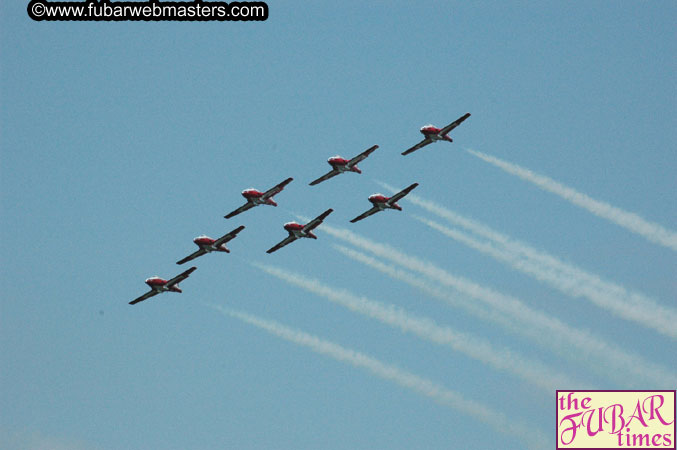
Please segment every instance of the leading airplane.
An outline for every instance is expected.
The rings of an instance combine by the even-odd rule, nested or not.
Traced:
[[[471,113],[467,113],[442,129],[437,128],[432,125],[426,125],[421,128],[420,131],[425,137],[422,141],[403,152],[402,155],[406,155],[415,151],[431,143],[442,140],[450,142],[454,142],[447,134],[471,116]]]
[[[337,155],[329,158],[327,162],[332,166],[332,170],[324,175],[315,180],[310,183],[311,186],[318,184],[328,179],[345,172],[355,172],[361,175],[361,171],[357,166],[357,164],[367,158],[372,152],[378,148],[378,145],[374,145],[350,160],[347,160]]]
[[[192,267],[175,277],[169,280],[165,280],[157,276],[146,279],[145,282],[151,289],[150,291],[128,303],[131,305],[138,303],[158,294],[165,292],[176,292],[181,293],[182,291],[177,284],[187,278],[188,278],[191,273],[196,270],[196,267]]]
[[[395,209],[401,211],[402,209],[396,202],[405,196],[411,191],[418,186],[418,183],[414,183],[391,197],[386,197],[382,194],[374,194],[368,197],[368,199],[374,206],[360,215],[350,221],[352,224],[369,216],[386,209]]]
[[[236,237],[239,232],[245,228],[245,226],[240,226],[223,236],[215,240],[207,236],[203,235],[196,237],[193,241],[200,249],[177,262],[179,265],[203,255],[214,251],[221,252],[225,252],[229,253],[230,251],[225,244],[229,241]]]
[[[273,206],[277,206],[277,203],[271,198],[283,190],[286,185],[294,179],[290,177],[285,180],[274,187],[263,193],[257,190],[252,188],[244,190],[241,194],[248,201],[244,205],[224,216],[227,219],[259,205],[264,204]]]
[[[321,224],[328,215],[334,211],[330,208],[311,221],[304,225],[295,222],[291,222],[284,224],[284,228],[290,235],[284,239],[273,247],[266,251],[268,254],[272,253],[292,242],[300,238],[308,238],[317,239],[316,235],[312,233],[312,230]]]

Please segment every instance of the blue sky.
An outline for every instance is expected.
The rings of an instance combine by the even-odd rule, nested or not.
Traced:
[[[251,263],[277,267],[409,312],[537,362],[579,383],[600,388],[676,388],[673,382],[655,385],[609,376],[602,363],[559,354],[532,339],[446,303],[343,255],[336,244],[364,251],[318,228],[318,241],[301,240],[270,256],[264,252],[284,237],[283,223],[334,208],[325,224],[349,230],[503,294],[664,368],[674,382],[676,339],[568,294],[437,232],[415,219],[415,215],[449,225],[406,199],[403,212],[386,211],[354,225],[347,221],[369,207],[367,195],[384,190],[379,181],[401,188],[419,181],[415,194],[673,310],[677,292],[676,252],[593,215],[466,152],[472,149],[522,166],[672,230],[677,228],[675,72],[675,2],[444,2],[334,3],[269,1],[269,20],[249,23],[35,23],[21,2],[2,6],[0,142],[2,259],[0,421],[2,448],[127,449],[290,448],[524,448],[524,441],[382,378],[276,337],[208,306],[217,305],[276,321],[371,356],[451,389],[553,439],[555,394],[477,359],[373,320],[269,274]],[[202,233],[216,237],[243,224],[247,227],[229,246],[233,252],[196,259],[197,271],[182,284],[184,294],[165,294],[133,307],[126,303],[145,292],[144,279],[155,274],[169,279],[181,270],[174,262],[195,250],[192,239]],[[259,207],[227,221],[222,216],[243,203],[240,191],[249,187],[266,189],[290,176],[295,179],[277,198],[279,208]],[[419,127],[430,122],[442,127],[468,111],[473,115],[452,133],[454,144],[437,143],[404,158],[399,153],[420,140]],[[363,175],[345,174],[312,188],[307,184],[330,169],[325,160],[336,153],[350,158],[376,143],[381,147],[360,165]],[[472,306],[479,301],[428,279],[428,283]]]

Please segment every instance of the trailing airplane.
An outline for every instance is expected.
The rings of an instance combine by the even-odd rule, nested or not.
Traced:
[[[266,251],[268,254],[272,253],[292,242],[300,238],[308,238],[317,239],[316,235],[312,233],[313,229],[320,225],[323,221],[333,210],[330,208],[311,221],[304,225],[295,222],[291,222],[284,224],[284,229],[288,231],[289,236],[284,239],[273,247]]]
[[[145,282],[151,289],[150,291],[128,303],[131,305],[138,303],[158,294],[165,292],[176,292],[181,293],[182,291],[179,287],[179,282],[180,282],[189,277],[192,272],[196,270],[196,267],[192,267],[175,277],[169,280],[165,280],[157,276],[146,279]]]
[[[271,198],[283,190],[286,185],[294,179],[290,177],[285,180],[274,187],[263,193],[257,190],[252,188],[242,191],[241,195],[247,200],[247,203],[223,217],[228,219],[247,210],[259,205],[264,204],[273,206],[277,206],[277,203]]]
[[[236,237],[239,232],[245,228],[245,226],[240,226],[223,236],[215,240],[207,236],[203,235],[196,237],[193,241],[200,249],[177,262],[179,265],[203,255],[214,251],[230,253],[230,251],[225,244],[229,241]]]
[[[472,114],[467,113],[442,129],[437,128],[432,125],[426,125],[421,128],[420,131],[425,137],[422,141],[403,152],[402,155],[406,155],[415,151],[433,142],[442,140],[450,142],[454,142],[447,134],[459,125]]]
[[[370,209],[350,221],[352,224],[369,216],[386,209],[395,209],[401,211],[402,209],[396,202],[408,194],[412,190],[418,186],[418,182],[413,184],[402,190],[391,197],[387,197],[382,194],[374,194],[368,197],[368,199],[374,206]]]
[[[347,160],[337,155],[329,158],[327,162],[332,166],[332,170],[309,184],[312,186],[318,184],[328,179],[345,172],[355,172],[361,175],[361,171],[357,166],[357,164],[367,158],[374,150],[378,148],[378,145],[374,145],[355,157],[349,160]]]

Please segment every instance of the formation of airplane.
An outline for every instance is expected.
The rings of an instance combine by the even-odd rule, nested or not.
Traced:
[[[378,145],[374,145],[350,160],[347,160],[337,155],[330,158],[326,161],[332,166],[332,170],[310,183],[311,186],[318,184],[328,179],[345,172],[355,172],[361,175],[361,171],[357,166],[357,164],[367,158],[372,152],[378,148]]]
[[[426,125],[421,128],[420,131],[425,137],[422,141],[401,153],[403,155],[407,155],[431,143],[442,140],[450,142],[454,142],[447,134],[471,116],[470,112],[466,114],[450,124],[440,129],[432,125]]]
[[[203,235],[197,237],[192,241],[200,248],[190,255],[176,262],[176,264],[182,264],[203,255],[214,251],[230,253],[230,251],[225,244],[237,236],[237,234],[245,228],[245,226],[240,226],[223,236],[215,240],[207,236]]]
[[[284,229],[288,232],[288,236],[265,252],[271,254],[292,242],[301,238],[318,239],[312,231],[320,225],[334,210],[330,208],[306,224],[300,224],[296,222],[289,222],[284,224]],[[246,226],[240,226],[217,239],[213,239],[204,235],[196,237],[193,241],[199,249],[175,263],[180,265],[206,254],[213,252],[230,252],[225,244],[236,237]],[[241,194],[248,201],[243,205],[225,216],[226,220],[259,205],[278,206],[272,198],[294,179],[290,177],[286,179],[267,191],[262,192],[252,188],[244,190]],[[327,160],[332,168],[329,172],[311,182],[311,187],[344,172],[362,173],[357,164],[364,160],[380,146],[374,145],[353,158],[348,160],[336,155]],[[179,287],[179,283],[189,277],[196,267],[192,267],[170,280],[166,280],[156,276],[146,279],[145,283],[150,287],[150,291],[128,303],[133,305],[159,294],[166,292],[183,292]],[[374,206],[349,222],[354,223],[383,210],[390,209],[403,210],[397,202],[419,185],[414,183],[389,198],[381,194],[373,194],[367,198]],[[442,140],[453,142],[447,134],[471,116],[467,113],[440,130],[432,125],[423,126],[419,131],[425,136],[422,141],[401,153],[404,155],[411,153],[431,143]]]
[[[138,303],[156,295],[166,292],[173,292],[182,293],[182,291],[179,287],[179,282],[180,282],[189,277],[192,272],[196,270],[196,267],[192,267],[168,281],[156,276],[146,279],[145,283],[152,289],[129,303],[131,305]]]
[[[396,202],[408,194],[412,190],[418,186],[418,183],[414,183],[391,197],[387,197],[380,193],[374,194],[368,197],[368,200],[373,204],[372,208],[368,210],[351,220],[350,222],[354,223],[374,214],[378,212],[383,211],[386,209],[394,209],[400,211],[403,209]]]
[[[294,179],[290,177],[280,183],[272,188],[265,192],[261,192],[253,188],[246,189],[240,194],[248,201],[244,205],[229,213],[224,217],[228,219],[261,204],[277,206],[277,204],[272,197],[282,191],[286,185]]]
[[[267,253],[272,253],[292,242],[300,238],[306,238],[317,239],[316,235],[312,233],[312,230],[321,224],[328,215],[334,211],[330,208],[306,224],[304,225],[293,222],[284,223],[284,228],[289,234],[286,238],[268,250]]]

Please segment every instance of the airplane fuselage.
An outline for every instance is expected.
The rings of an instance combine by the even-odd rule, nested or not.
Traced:
[[[432,125],[428,125],[421,127],[420,132],[426,137],[434,141],[444,140],[449,142],[453,142],[452,138],[447,135],[440,135],[441,129],[438,128]]]
[[[391,204],[387,202],[391,199],[381,194],[374,194],[368,197],[369,201],[381,210],[390,209],[403,210],[396,202]]]
[[[271,197],[263,198],[263,193],[255,189],[247,189],[242,191],[241,195],[248,201],[256,205],[266,204],[268,205],[277,206],[277,203],[273,201]]]
[[[312,231],[308,231],[304,230],[304,225],[293,222],[289,222],[284,224],[284,229],[289,232],[289,234],[294,236],[297,238],[308,238],[317,239],[317,236],[312,233]]]
[[[353,166],[348,165],[349,161],[337,155],[333,157],[329,158],[327,162],[332,166],[332,168],[342,173],[345,172],[350,172],[350,171],[358,173],[362,173],[360,169],[358,168],[356,164],[352,165]]]
[[[145,280],[145,282],[149,287],[155,291],[160,292],[165,292],[169,291],[182,293],[181,289],[176,285],[170,286],[172,287],[167,287],[168,280],[165,280],[159,277],[152,277]]]
[[[216,246],[215,244],[216,240],[203,235],[198,237],[193,240],[194,243],[207,252],[217,251],[230,253],[229,249],[226,248],[225,244],[221,244],[221,246]]]

